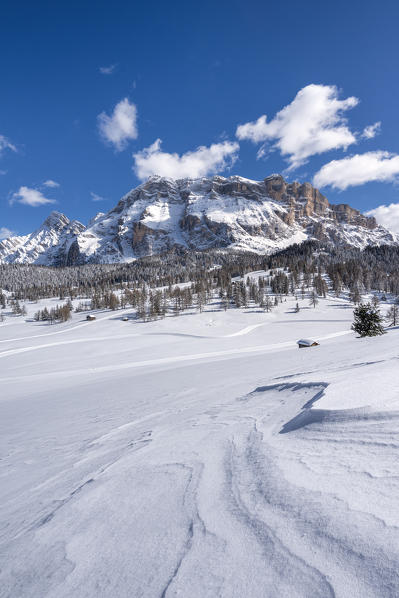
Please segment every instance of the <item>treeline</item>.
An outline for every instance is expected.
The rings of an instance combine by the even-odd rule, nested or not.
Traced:
[[[37,311],[34,315],[34,321],[46,321],[50,323],[59,322],[65,322],[71,319],[71,313],[73,310],[73,306],[70,300],[65,304],[60,306],[58,305],[54,308],[47,309],[46,307],[42,310]]]
[[[245,307],[249,301],[268,309],[275,298],[268,295],[280,296],[298,293],[303,298],[307,292],[313,292],[318,296],[325,296],[327,292],[327,280],[337,296],[345,289],[349,290],[352,300],[358,302],[360,294],[374,290],[399,296],[399,248],[388,246],[368,248],[364,250],[326,247],[317,242],[308,242],[294,246],[271,256],[223,251],[188,252],[182,251],[172,251],[163,255],[144,258],[128,264],[94,264],[75,267],[54,268],[26,265],[0,265],[0,288],[7,292],[8,299],[0,293],[0,307],[8,302],[31,301],[53,297],[58,297],[60,301],[80,299],[79,310],[104,308],[113,309],[130,306],[136,308],[138,313],[146,312],[161,314],[171,309],[178,312],[195,304],[201,310],[216,293],[225,309],[231,306]],[[264,269],[268,275],[245,284],[240,280],[246,273]]]

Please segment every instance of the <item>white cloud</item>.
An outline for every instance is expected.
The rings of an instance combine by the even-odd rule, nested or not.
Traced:
[[[399,233],[399,203],[391,203],[393,204],[379,206],[376,208],[365,212],[365,215],[372,216],[376,218],[377,222],[389,230],[394,232]]]
[[[135,105],[126,98],[123,98],[115,107],[111,117],[103,111],[98,117],[98,124],[99,130],[103,138],[108,142],[114,145],[117,151],[123,150],[126,146],[129,140],[136,139],[138,135],[137,126],[137,110]]]
[[[11,143],[8,139],[8,138],[2,135],[0,135],[0,155],[4,150],[8,149],[15,152],[17,151],[16,146]]]
[[[274,142],[272,148],[278,149],[287,159],[289,163],[289,169],[293,169],[305,163],[310,156],[334,149],[345,148],[356,142],[356,134],[349,129],[343,113],[357,105],[359,100],[353,96],[342,100],[338,100],[338,90],[336,86],[332,86],[311,84],[300,90],[292,102],[277,113],[271,122],[267,122],[267,116],[262,114],[256,122],[249,122],[238,126],[236,134],[239,139],[248,139],[255,143]],[[265,153],[265,149],[261,147],[259,158]]]
[[[368,139],[374,138],[380,132],[381,128],[381,121],[377,122],[372,125],[367,126],[363,131],[362,136],[363,138]]]
[[[373,151],[362,154],[358,154],[339,160],[334,160],[324,165],[315,175],[313,179],[314,186],[323,187],[329,185],[338,189],[343,190],[351,186],[363,185],[368,182],[378,181],[383,182],[394,182],[399,174],[399,155],[394,154],[384,151]]]
[[[56,203],[55,200],[46,198],[39,190],[31,188],[25,186],[21,186],[17,192],[13,193],[10,203],[13,204],[17,202],[26,205],[33,207],[36,207],[47,204]]]
[[[100,73],[106,75],[112,75],[115,70],[117,66],[117,64],[112,64],[112,65],[100,67],[99,68]]]
[[[5,227],[0,227],[0,241],[8,238],[14,235],[15,233],[9,229]]]
[[[46,180],[43,184],[43,186],[50,188],[56,188],[60,187],[60,184],[53,180],[49,179],[50,180]]]
[[[90,192],[91,197],[93,202],[106,201],[106,198],[103,197],[93,192]]]
[[[222,171],[233,165],[237,158],[237,153],[239,149],[239,143],[226,141],[220,143],[212,144],[210,147],[200,146],[196,150],[187,152],[181,155],[174,153],[169,153],[161,151],[161,140],[157,139],[152,145],[134,154],[134,170],[137,176],[141,180],[145,180],[152,175],[158,175],[176,179],[183,178],[196,178]]]

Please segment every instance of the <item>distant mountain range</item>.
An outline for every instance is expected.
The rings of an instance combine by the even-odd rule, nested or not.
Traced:
[[[176,180],[155,176],[125,195],[109,213],[99,213],[85,226],[77,221],[71,221],[63,214],[53,211],[39,229],[28,235],[11,237],[0,242],[0,263],[18,263],[60,266],[90,263],[110,263],[127,262],[144,256],[162,253],[175,247],[193,250],[214,249],[257,252],[261,254],[274,252],[293,244],[315,239],[337,246],[350,246],[362,249],[370,245],[399,244],[399,236],[378,225],[374,218],[367,217],[345,204],[333,205],[309,183],[287,183],[281,175],[272,175],[261,181],[254,181],[237,176]]]

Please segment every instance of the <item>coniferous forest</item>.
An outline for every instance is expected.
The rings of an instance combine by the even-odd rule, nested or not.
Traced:
[[[129,264],[94,264],[75,267],[54,268],[29,265],[0,265],[0,286],[7,294],[0,295],[0,307],[10,306],[16,315],[24,313],[20,302],[56,297],[61,302],[51,313],[45,310],[35,313],[35,320],[66,321],[72,309],[71,300],[79,300],[76,311],[135,307],[138,319],[151,319],[164,316],[168,313],[177,314],[195,305],[200,311],[215,297],[219,297],[221,308],[246,307],[251,303],[269,311],[277,300],[288,294],[298,295],[302,299],[307,296],[314,308],[318,297],[326,296],[328,289],[338,296],[345,290],[354,304],[359,303],[362,293],[373,291],[399,296],[399,248],[390,246],[372,247],[362,251],[355,249],[332,249],[315,242],[306,242],[269,256],[247,253],[231,253],[217,251],[197,252],[170,252],[162,255],[143,258]],[[267,275],[243,281],[242,277],[248,273],[260,270],[266,271]]]

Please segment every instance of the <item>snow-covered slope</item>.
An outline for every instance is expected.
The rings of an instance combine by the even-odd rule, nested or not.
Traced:
[[[296,299],[290,297],[271,313],[206,310],[201,314],[147,323],[121,321],[127,311],[98,314],[97,321],[87,323],[82,314],[73,314],[73,322],[55,327],[8,317],[0,341],[0,595],[9,598],[125,598],[129,597],[240,598],[396,598],[399,594],[399,443],[398,328],[378,338],[360,339],[350,331],[352,308],[346,301],[329,296],[314,309],[299,299],[301,311],[294,313]],[[321,342],[319,347],[298,350],[295,340],[308,336]]]
[[[69,265],[74,262],[68,262],[68,256],[72,256],[71,246],[79,235],[85,230],[85,226],[77,221],[71,221],[64,215],[54,210],[43,223],[40,228],[28,235],[11,237],[0,242],[0,263],[16,263],[29,264],[33,263],[43,265]]]
[[[345,204],[334,205],[308,183],[288,183],[279,175],[273,175],[262,181],[252,181],[238,176],[175,180],[155,176],[123,197],[114,209],[106,214],[98,214],[89,224],[88,229],[57,214],[65,223],[60,234],[47,226],[45,240],[40,230],[27,237],[15,237],[0,243],[0,263],[8,262],[13,263],[76,264],[90,262],[107,263],[129,261],[142,256],[160,253],[178,246],[190,250],[202,250],[211,248],[240,250],[269,253],[309,239],[316,239],[336,245],[346,245],[362,248],[366,246],[399,243],[399,237],[378,225],[374,218],[368,218]]]

